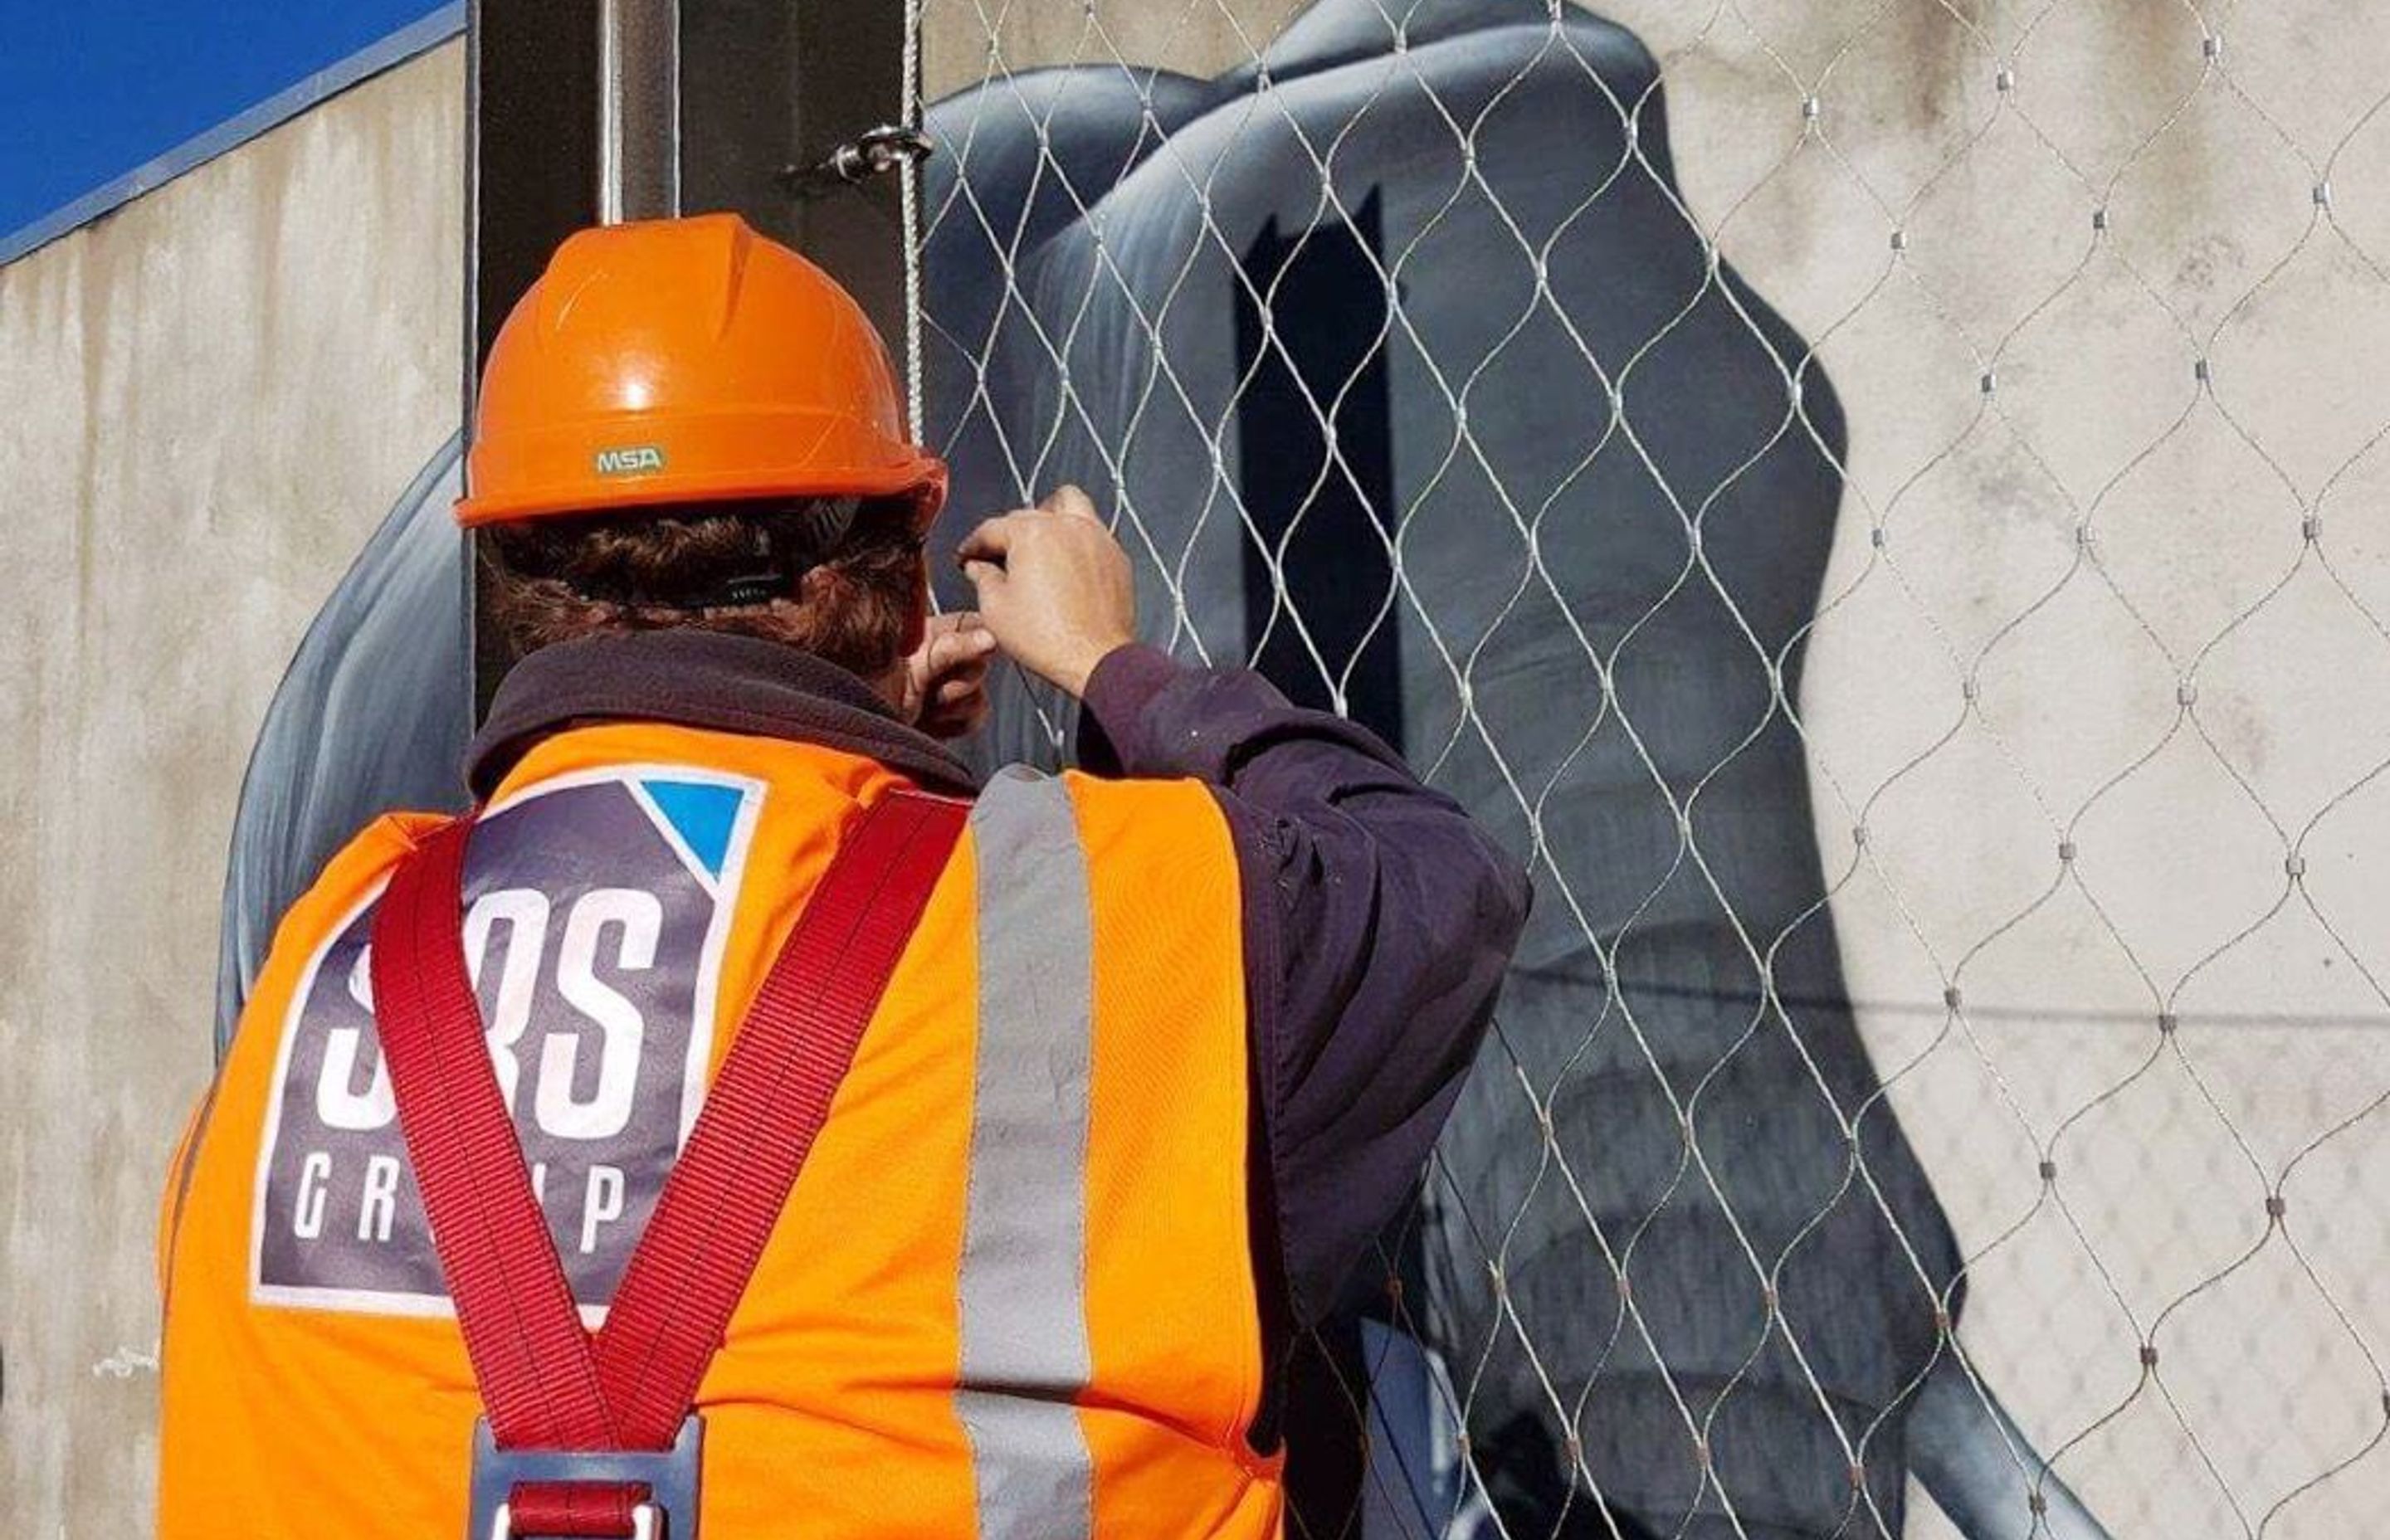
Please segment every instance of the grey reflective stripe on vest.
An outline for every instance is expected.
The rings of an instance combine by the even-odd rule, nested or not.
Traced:
[[[1086,1164],[1093,984],[1090,904],[1085,854],[1064,783],[1013,766],[990,780],[970,815],[976,864],[979,1003],[974,1107],[960,1279],[960,1380],[957,1407],[970,1440],[981,1540],[1086,1537],[1092,1533],[1092,1463],[1073,1405],[1092,1372],[1084,1304]]]

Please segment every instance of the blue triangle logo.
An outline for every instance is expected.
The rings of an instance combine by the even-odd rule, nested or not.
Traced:
[[[738,788],[704,783],[644,778],[640,785],[689,850],[715,879],[721,878],[735,823],[743,794]]]

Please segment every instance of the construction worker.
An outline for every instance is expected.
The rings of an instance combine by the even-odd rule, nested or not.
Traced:
[[[885,349],[854,302],[810,263],[723,214],[578,234],[511,315],[488,360],[461,522],[482,532],[498,620],[523,648],[469,755],[472,815],[387,816],[361,832],[286,916],[221,1072],[178,1152],[163,1214],[162,1536],[1275,1536],[1283,1522],[1278,1365],[1370,1238],[1407,1199],[1480,1039],[1528,897],[1522,869],[1365,731],[1288,702],[1251,673],[1188,668],[1137,642],[1128,559],[1076,490],[980,523],[959,547],[979,614],[929,618],[924,543],[946,472],[908,439]],[[977,725],[998,652],[1079,699],[1076,773],[975,777],[943,742]]]

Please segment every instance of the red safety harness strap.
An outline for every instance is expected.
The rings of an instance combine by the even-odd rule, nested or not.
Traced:
[[[686,1414],[872,1018],[964,825],[967,803],[901,793],[877,803],[842,842],[828,874],[790,933],[752,1004],[619,1285],[597,1348],[603,1388],[627,1448],[664,1448]]]
[[[509,1444],[543,1448],[616,1447],[589,1337],[582,1325],[486,1047],[482,1020],[465,963],[460,912],[463,864],[471,828],[469,815],[436,829],[394,870],[373,924],[371,971],[378,1034],[396,1100],[398,1120],[492,1428]]]
[[[495,1441],[500,1449],[661,1450],[671,1447],[853,1058],[967,818],[965,803],[902,791],[875,803],[850,830],[758,991],[617,1289],[604,1327],[594,1340],[582,1326],[490,1059],[463,950],[460,893],[470,815],[436,829],[395,869],[373,927],[376,1018],[407,1149]],[[642,1488],[618,1483],[536,1482],[512,1489],[512,1530],[521,1535],[627,1535]]]

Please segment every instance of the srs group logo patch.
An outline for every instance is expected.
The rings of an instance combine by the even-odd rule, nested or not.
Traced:
[[[715,1023],[717,974],[762,789],[759,783],[673,766],[646,766],[553,779],[490,809],[472,838],[464,895],[464,942],[493,1059],[565,1271],[585,1310],[605,1305],[698,1110]],[[309,963],[285,1027],[259,1167],[252,1232],[252,1294],[263,1303],[422,1315],[450,1309],[404,1143],[372,1018],[370,934],[379,894],[341,926]]]

